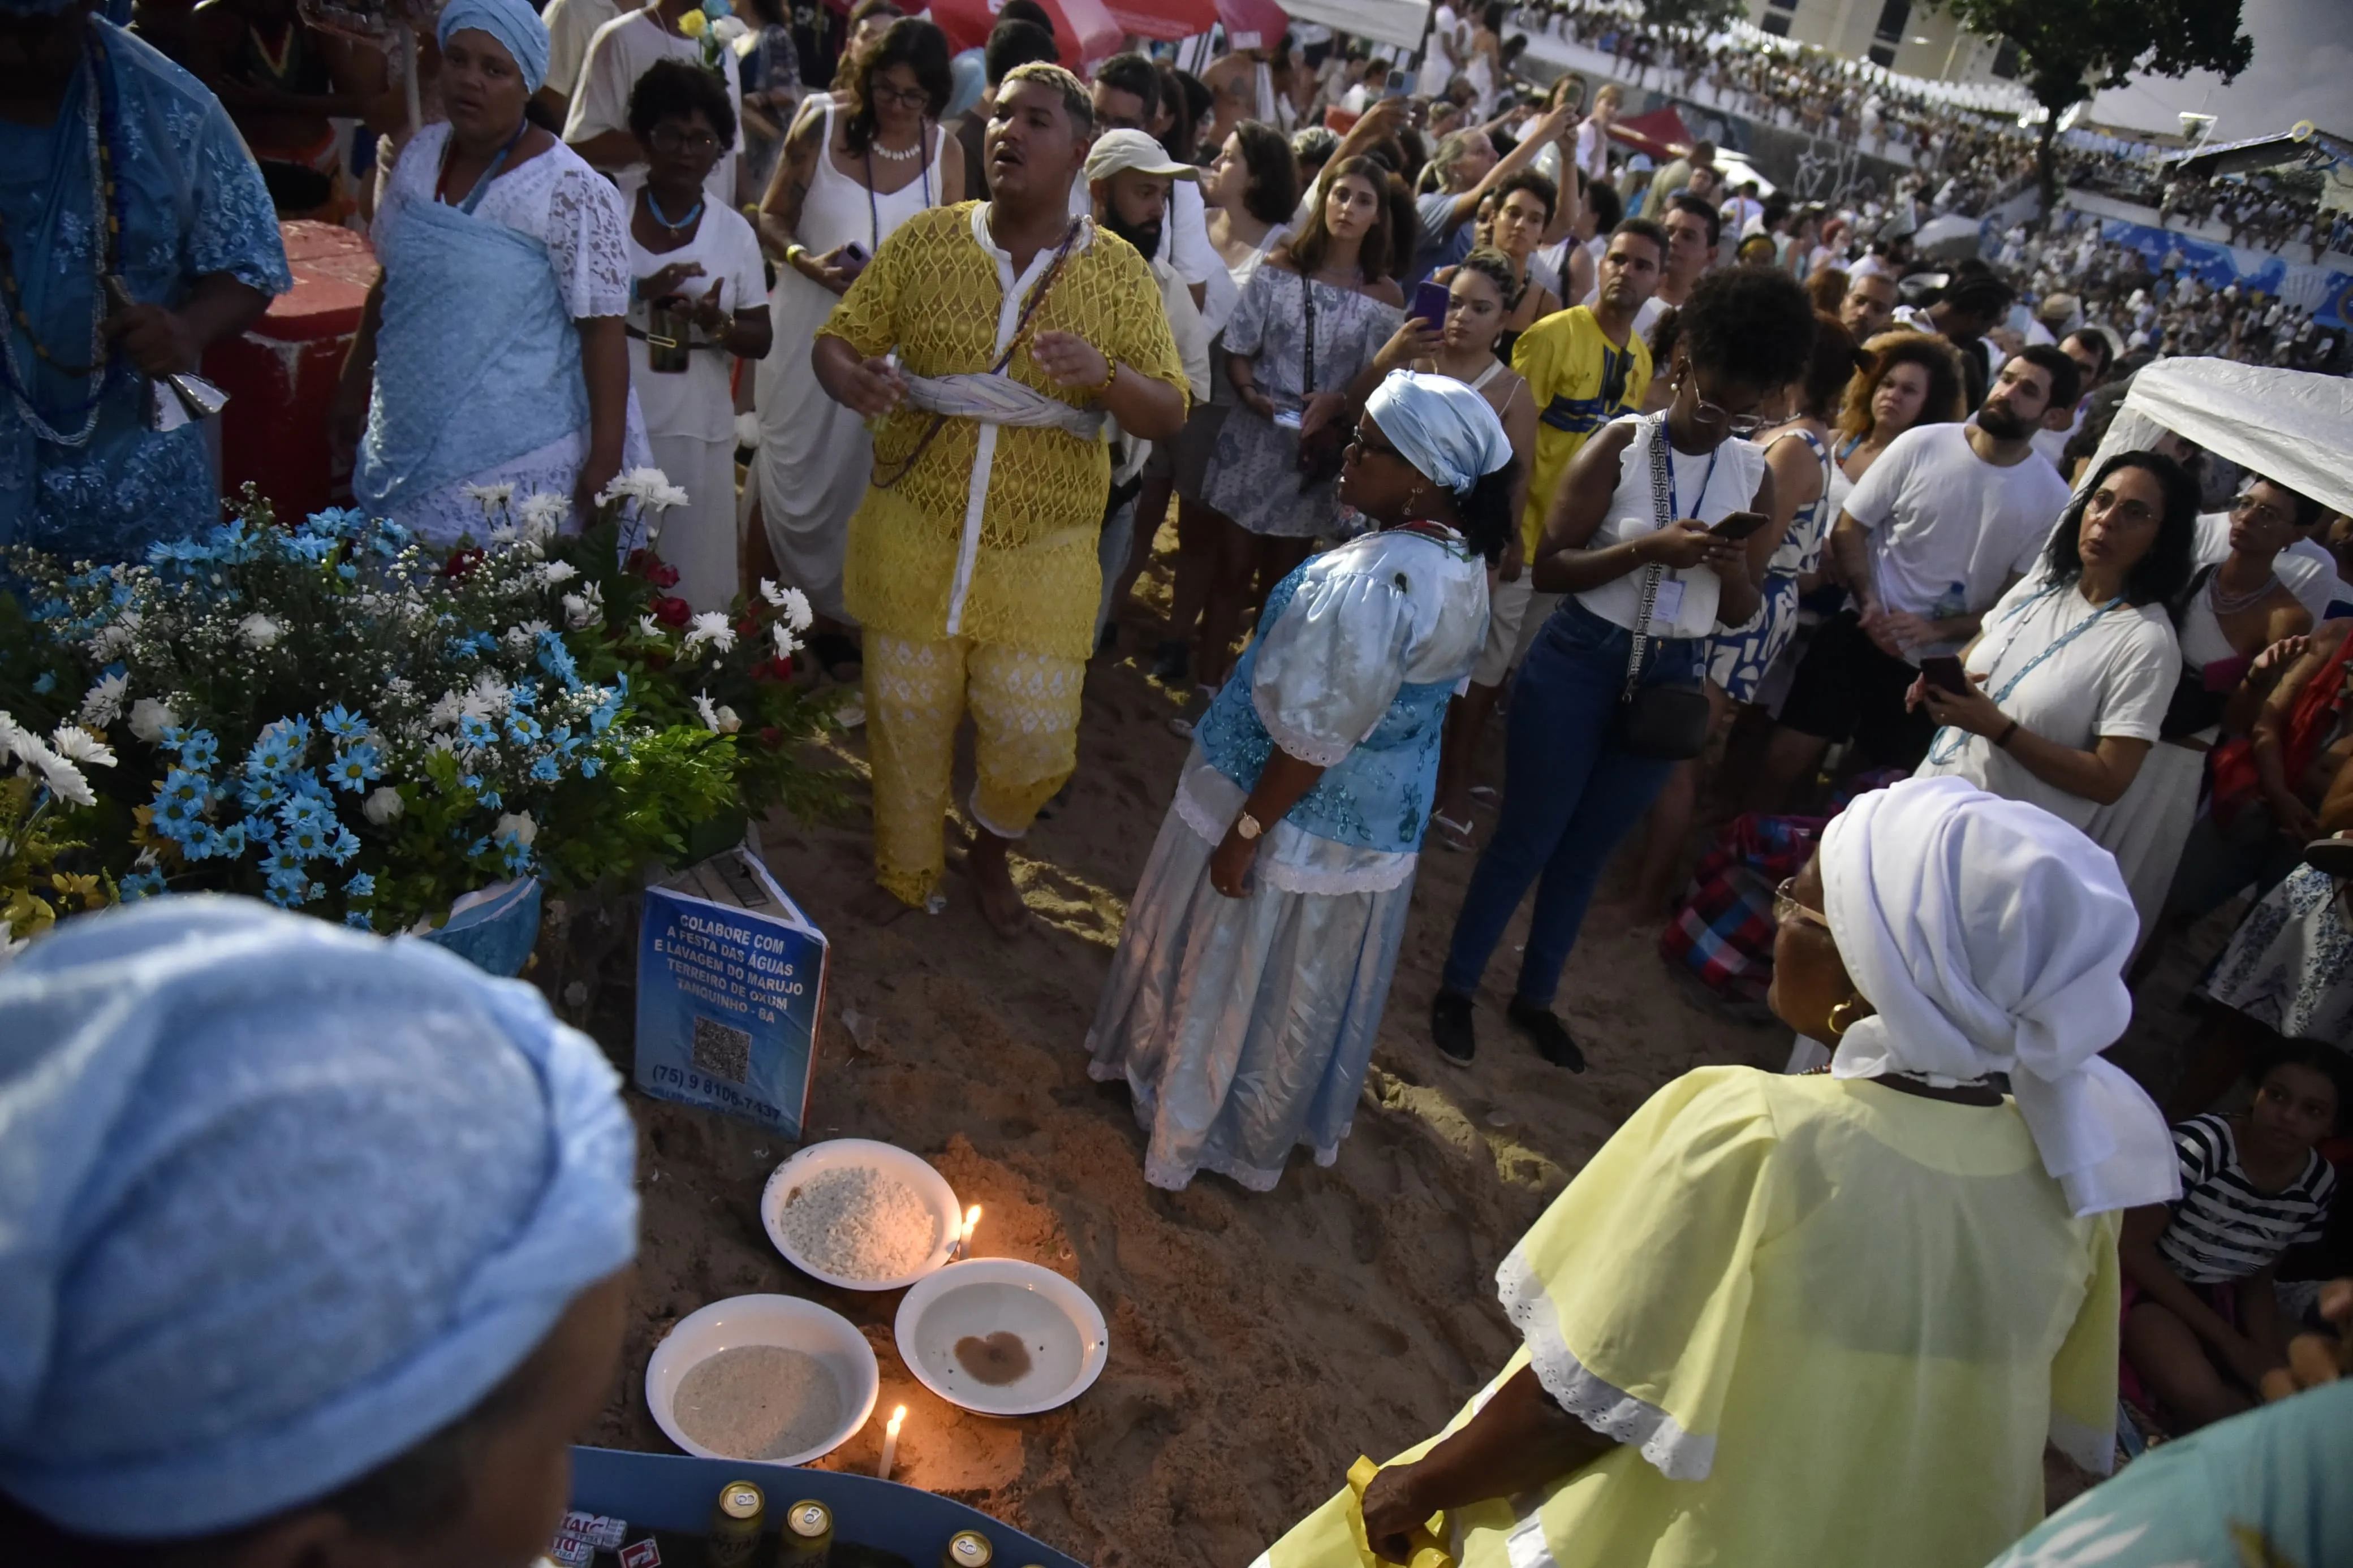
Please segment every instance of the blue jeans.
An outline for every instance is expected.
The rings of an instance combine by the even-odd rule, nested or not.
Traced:
[[[1548,1007],[1600,873],[1619,843],[1658,795],[1675,763],[1630,755],[1615,738],[1630,650],[1630,634],[1570,598],[1555,609],[1526,656],[1512,695],[1502,814],[1467,889],[1440,982],[1445,991],[1473,995],[1493,951],[1531,882],[1536,884],[1535,903],[1515,993],[1525,1003]],[[1704,642],[1700,639],[1651,639],[1641,684],[1695,687]]]

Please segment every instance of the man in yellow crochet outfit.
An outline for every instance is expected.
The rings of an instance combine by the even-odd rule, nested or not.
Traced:
[[[1099,596],[1098,535],[1110,479],[1105,418],[1143,440],[1173,439],[1186,416],[1187,382],[1152,273],[1131,246],[1069,212],[1069,191],[1092,138],[1092,102],[1079,79],[1059,67],[1033,63],[1008,74],[984,139],[992,201],[923,212],[891,235],[815,339],[812,365],[829,395],[861,415],[879,419],[872,484],[850,523],[843,593],[864,632],[864,688],[873,788],[878,881],[902,902],[922,908],[934,898],[942,868],[955,732],[967,706],[975,721],[976,782],[967,806],[976,829],[967,864],[985,915],[1008,934],[1028,918],[1007,866],[1007,850],[1073,771],[1082,688]]]

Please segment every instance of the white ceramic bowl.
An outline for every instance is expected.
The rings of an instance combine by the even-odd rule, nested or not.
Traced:
[[[1092,1386],[1108,1361],[1106,1320],[1084,1289],[1055,1272],[1028,1262],[1004,1258],[977,1258],[945,1267],[917,1283],[901,1302],[894,1324],[895,1341],[907,1365],[926,1387],[951,1403],[980,1414],[1009,1416],[1040,1413],[1066,1404]],[[957,1359],[956,1345],[966,1338],[985,1340],[1000,1332],[1017,1336],[1029,1361],[1028,1371],[1007,1384],[984,1383]]]
[[[933,1166],[917,1155],[890,1143],[862,1139],[837,1139],[807,1146],[780,1164],[768,1180],[761,1200],[761,1217],[771,1241],[789,1262],[811,1277],[843,1289],[875,1291],[905,1288],[945,1265],[960,1232],[963,1214],[955,1193]],[[828,1171],[852,1166],[865,1166],[899,1180],[913,1189],[937,1220],[938,1238],[930,1254],[911,1272],[891,1279],[860,1279],[827,1272],[798,1253],[788,1242],[781,1224],[784,1206],[793,1192],[810,1179]]]
[[[646,1368],[646,1394],[649,1410],[664,1433],[687,1452],[701,1458],[734,1458],[697,1444],[685,1434],[675,1418],[674,1401],[680,1384],[694,1366],[723,1351],[754,1345],[780,1346],[816,1356],[836,1378],[844,1409],[842,1423],[818,1445],[800,1453],[754,1463],[801,1465],[824,1456],[857,1432],[868,1421],[879,1395],[879,1365],[862,1333],[844,1317],[814,1302],[786,1295],[751,1294],[712,1302],[680,1321],[656,1348]]]

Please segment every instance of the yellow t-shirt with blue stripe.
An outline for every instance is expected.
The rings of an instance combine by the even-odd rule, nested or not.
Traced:
[[[1534,468],[1521,527],[1525,558],[1533,563],[1549,505],[1569,462],[1591,434],[1614,418],[1640,409],[1653,372],[1649,348],[1639,333],[1630,333],[1623,348],[1612,345],[1591,310],[1581,305],[1543,318],[1520,335],[1513,354],[1513,368],[1525,379],[1538,411]]]

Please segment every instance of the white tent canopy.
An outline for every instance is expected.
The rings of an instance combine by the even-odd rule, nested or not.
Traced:
[[[1411,50],[1419,48],[1430,9],[1428,0],[1282,0],[1282,8],[1293,20],[1321,24],[1355,36]]]
[[[2353,513],[2353,380],[2309,373],[2253,366],[2214,358],[2193,357],[2161,360],[2138,372],[2099,449],[2093,469],[2116,452],[2147,447],[2167,429],[2342,513]]]

